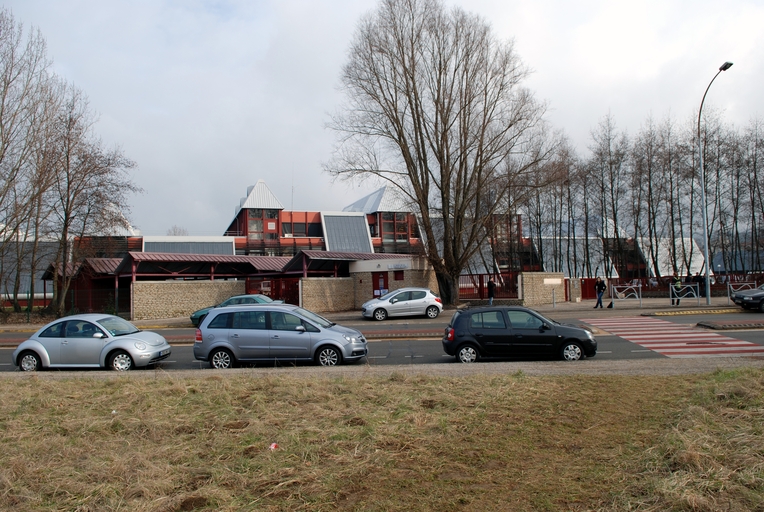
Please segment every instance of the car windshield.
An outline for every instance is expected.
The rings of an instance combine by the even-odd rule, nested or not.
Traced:
[[[129,322],[119,317],[108,317],[98,320],[97,323],[107,330],[112,336],[121,336],[139,332],[139,329]]]
[[[319,315],[307,310],[300,308],[298,308],[293,311],[311,321],[316,323],[322,327],[327,328],[336,324],[324,318]]]
[[[256,301],[260,303],[270,303],[274,301],[269,297],[264,295],[263,295],[257,295],[255,298]]]

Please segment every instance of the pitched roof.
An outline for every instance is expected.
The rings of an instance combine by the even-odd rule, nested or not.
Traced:
[[[276,197],[269,189],[264,180],[258,180],[254,186],[250,186],[247,190],[247,197],[241,199],[239,209],[238,207],[237,212],[243,208],[251,208],[274,209],[282,210],[285,208]]]
[[[412,208],[401,196],[396,190],[388,186],[384,186],[379,189],[351,204],[342,209],[346,212],[361,212],[368,214],[379,212],[412,212]]]

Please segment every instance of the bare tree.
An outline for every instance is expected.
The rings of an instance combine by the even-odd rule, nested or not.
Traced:
[[[170,236],[187,236],[189,235],[188,230],[183,227],[177,226],[178,225],[173,225],[172,227],[167,230],[167,235]]]
[[[65,314],[65,298],[73,277],[69,266],[69,262],[77,262],[83,256],[79,242],[86,236],[110,234],[117,227],[128,228],[124,212],[128,211],[127,196],[141,190],[129,180],[128,171],[136,165],[118,149],[105,149],[101,141],[93,135],[92,129],[95,118],[83,93],[72,85],[65,89],[65,95],[56,123],[56,150],[54,182],[51,191],[52,221],[59,247],[56,258],[53,307],[57,315]]]
[[[485,20],[457,8],[448,10],[440,0],[381,0],[376,11],[360,20],[341,79],[348,102],[329,125],[343,135],[333,160],[324,167],[336,178],[376,178],[393,185],[407,198],[419,217],[426,253],[438,277],[441,295],[447,304],[457,300],[458,277],[487,235],[487,220],[499,210],[511,210],[509,189],[521,185],[523,175],[538,166],[551,149],[542,120],[545,109],[522,84],[528,73],[510,42],[498,41]]]

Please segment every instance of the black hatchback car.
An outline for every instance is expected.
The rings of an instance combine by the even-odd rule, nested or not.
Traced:
[[[562,324],[546,318],[534,310],[522,307],[502,306],[489,306],[464,309],[455,313],[446,329],[442,342],[444,350],[448,355],[456,356],[457,360],[464,363],[474,362],[481,358],[548,357],[558,357],[564,360],[573,361],[596,355],[597,343],[591,331],[571,325]]]

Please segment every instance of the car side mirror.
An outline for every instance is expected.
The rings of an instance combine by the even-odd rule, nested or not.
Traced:
[[[105,338],[105,335],[101,332],[95,332],[92,337],[95,338],[101,339]]]
[[[301,332],[305,332],[306,330],[304,326],[300,325],[295,327],[295,331]]]
[[[543,325],[542,323],[541,329],[542,331],[546,331],[551,330],[551,326],[548,324],[544,323]]]
[[[393,304],[399,301],[398,300],[397,298],[392,298],[391,300],[390,298],[390,303]]]

